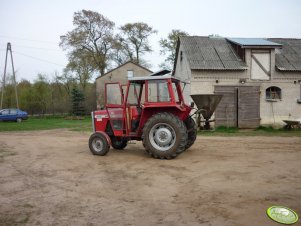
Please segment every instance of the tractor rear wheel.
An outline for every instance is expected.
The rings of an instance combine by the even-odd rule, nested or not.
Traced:
[[[184,151],[187,143],[187,130],[185,124],[176,116],[172,114],[168,113],[159,113],[152,116],[146,123],[143,129],[143,133],[142,137],[144,146],[146,150],[151,156],[155,158],[166,159],[170,159],[174,158],[179,154]]]
[[[187,149],[191,147],[194,143],[196,139],[197,135],[197,126],[194,120],[190,117],[189,117],[185,120],[185,124],[187,128],[188,138],[188,139],[185,149]]]
[[[119,137],[121,138],[119,138],[114,136],[115,137],[111,137],[112,148],[113,147],[115,149],[120,150],[124,149],[127,145],[128,140],[124,138]]]
[[[98,155],[102,156],[106,155],[110,148],[110,146],[106,138],[103,134],[99,133],[95,133],[91,135],[89,139],[89,146],[90,150],[94,155]]]

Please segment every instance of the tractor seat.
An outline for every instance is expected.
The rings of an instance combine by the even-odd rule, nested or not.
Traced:
[[[136,131],[137,127],[138,128],[141,115],[142,110],[141,106],[131,106],[130,109],[131,126],[131,130],[132,132]]]

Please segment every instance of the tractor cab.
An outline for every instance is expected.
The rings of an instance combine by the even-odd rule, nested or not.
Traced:
[[[128,136],[138,138],[141,134],[141,129],[149,117],[161,111],[171,111],[178,115],[183,119],[187,116],[187,110],[191,108],[184,104],[182,93],[181,81],[169,75],[169,76],[138,77],[130,78],[127,85],[123,86],[118,83],[109,83],[105,84],[105,104],[114,134],[116,136]]]

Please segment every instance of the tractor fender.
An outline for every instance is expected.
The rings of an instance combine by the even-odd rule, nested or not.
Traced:
[[[94,134],[97,134],[98,133],[103,135],[106,139],[110,146],[112,145],[111,139],[110,138],[107,133],[106,133],[102,131],[98,131]]]

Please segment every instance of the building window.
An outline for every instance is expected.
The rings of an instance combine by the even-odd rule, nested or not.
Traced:
[[[281,90],[280,88],[275,86],[270,86],[272,87],[268,87],[266,90],[266,99],[269,100],[281,100]]]
[[[127,72],[127,76],[128,78],[132,78],[134,75],[134,74],[133,70],[128,70]]]
[[[270,80],[271,76],[271,55],[270,51],[262,50],[252,50],[251,55],[251,66],[250,64],[251,78],[253,80]]]

